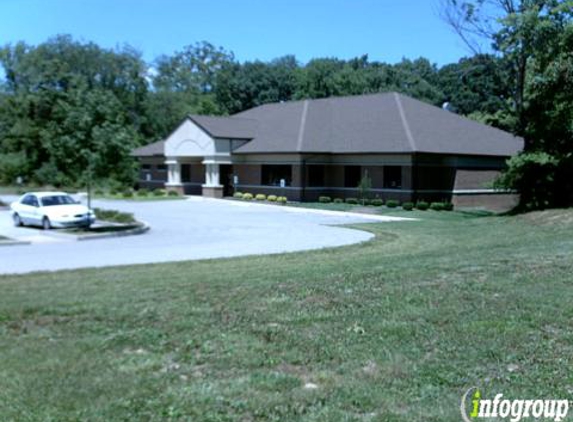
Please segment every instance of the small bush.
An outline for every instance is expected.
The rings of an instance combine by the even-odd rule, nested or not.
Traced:
[[[180,196],[179,192],[174,190],[169,190],[167,194],[168,194],[168,196],[172,197],[176,197]]]
[[[122,196],[125,198],[129,198],[133,197],[133,191],[129,189],[122,191]]]
[[[436,211],[443,211],[444,209],[444,204],[441,202],[432,202],[430,205],[430,209]]]
[[[447,211],[453,211],[454,207],[454,204],[450,202],[445,202],[444,205],[444,210]]]
[[[354,205],[358,204],[358,199],[356,198],[346,198],[345,202],[348,204],[350,204]]]
[[[371,205],[376,206],[381,206],[385,203],[384,202],[382,199],[376,198],[377,199],[373,199],[370,201]]]
[[[327,196],[319,196],[318,201],[321,203],[329,203],[331,202],[331,198]]]
[[[152,194],[155,196],[164,196],[166,195],[166,191],[163,189],[156,189],[152,191]]]
[[[408,211],[409,211],[413,210],[414,206],[415,205],[411,202],[404,202],[402,205],[402,209]]]
[[[243,193],[239,192],[235,192],[233,196],[234,198],[241,199],[243,198]]]
[[[282,196],[278,196],[280,197],[277,197],[277,202],[282,204],[286,204],[288,200],[287,201],[287,197]]]
[[[244,193],[242,197],[243,200],[245,200],[249,201],[253,199],[253,195],[250,193]]]
[[[274,202],[278,201],[277,200],[277,196],[275,195],[270,195],[267,197],[267,201]]]
[[[94,195],[97,196],[103,196],[104,194],[103,190],[99,189],[97,189],[94,191]]]
[[[113,188],[111,189],[110,189],[109,193],[111,196],[115,196],[119,195],[120,191],[118,189],[114,188]]]
[[[416,205],[416,209],[423,211],[427,210],[429,208],[429,204],[427,202],[423,201],[418,201]]]
[[[111,222],[128,224],[129,223],[135,223],[136,221],[133,214],[129,213],[121,212],[117,210],[106,210],[98,208],[93,208],[97,219]]]
[[[343,199],[339,198],[335,198],[333,201],[333,203],[340,204],[344,202]]]
[[[148,196],[149,192],[148,189],[144,188],[142,188],[137,191],[137,196],[141,197],[145,197]]]
[[[255,197],[256,200],[258,201],[262,201],[266,200],[266,195],[262,194],[257,194]]]
[[[389,208],[395,208],[399,206],[400,205],[399,201],[391,199],[390,199],[386,201],[386,206]]]

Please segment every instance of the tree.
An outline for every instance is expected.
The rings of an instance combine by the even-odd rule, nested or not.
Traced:
[[[573,62],[571,55],[573,44],[573,0],[474,0],[468,1],[444,0],[444,17],[471,47],[476,37],[490,41],[493,47],[510,66],[514,121],[514,132],[524,137],[525,143],[523,156],[510,160],[508,172],[500,181],[504,187],[521,190],[521,207],[529,208],[573,205],[573,130],[571,126],[573,95]],[[487,12],[493,11],[498,13],[496,19],[488,18]],[[539,188],[539,183],[530,183],[537,178],[543,181],[543,188]]]
[[[103,179],[113,178],[130,184],[134,176],[131,150],[142,143],[144,118],[143,105],[147,90],[145,76],[146,66],[139,54],[129,47],[118,50],[105,50],[92,43],[78,43],[68,36],[58,36],[34,48],[23,43],[4,46],[0,51],[0,62],[7,77],[0,103],[0,163],[16,159],[26,164],[21,167],[22,175],[29,180],[56,185],[78,185],[88,165],[81,151],[89,150],[97,154],[94,176]],[[12,181],[13,171],[3,164],[1,178]]]

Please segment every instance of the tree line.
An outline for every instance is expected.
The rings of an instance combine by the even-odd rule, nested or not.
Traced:
[[[395,64],[373,61],[366,55],[348,60],[333,58],[316,58],[304,64],[291,55],[268,61],[237,61],[232,52],[204,41],[191,44],[172,54],[159,57],[147,64],[140,52],[128,46],[112,49],[103,48],[92,42],[80,42],[67,35],[60,35],[34,46],[21,42],[0,47],[0,65],[5,77],[0,82],[0,183],[13,183],[18,176],[28,182],[61,186],[82,185],[87,177],[106,183],[132,184],[137,166],[129,154],[133,148],[165,137],[188,113],[228,115],[266,103],[303,99],[397,91],[437,106],[447,103],[450,110],[473,119],[510,131],[526,139],[526,152],[514,159],[500,183],[503,187],[523,190],[524,206],[539,207],[573,204],[573,32],[571,20],[573,7],[571,0],[489,0],[515,9],[503,8],[489,36],[494,51],[490,54],[476,53],[453,63],[440,67],[425,58],[405,59]],[[484,0],[443,0],[448,22],[461,34],[483,22],[479,13]]]

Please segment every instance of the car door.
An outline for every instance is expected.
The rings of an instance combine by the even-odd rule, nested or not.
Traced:
[[[21,201],[18,207],[18,213],[21,219],[24,224],[37,224],[40,222],[38,216],[39,212],[39,203],[38,198],[34,195],[29,194],[24,197]]]
[[[29,195],[31,196],[30,217],[30,224],[39,225],[41,225],[43,216],[41,211],[39,199],[34,195]]]
[[[27,195],[22,198],[14,208],[15,212],[17,212],[21,220],[25,224],[30,224],[33,214],[32,214],[34,210],[32,204],[32,195]]]

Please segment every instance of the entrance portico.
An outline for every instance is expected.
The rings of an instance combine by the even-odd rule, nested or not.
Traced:
[[[185,193],[190,190],[198,193],[200,187],[202,196],[218,198],[230,192],[229,185],[232,181],[232,176],[229,172],[233,163],[231,156],[231,152],[236,145],[243,142],[231,139],[215,137],[195,121],[188,118],[165,140],[165,163],[168,168],[168,179],[165,185],[167,189]],[[222,179],[221,167],[224,166],[225,173]]]

